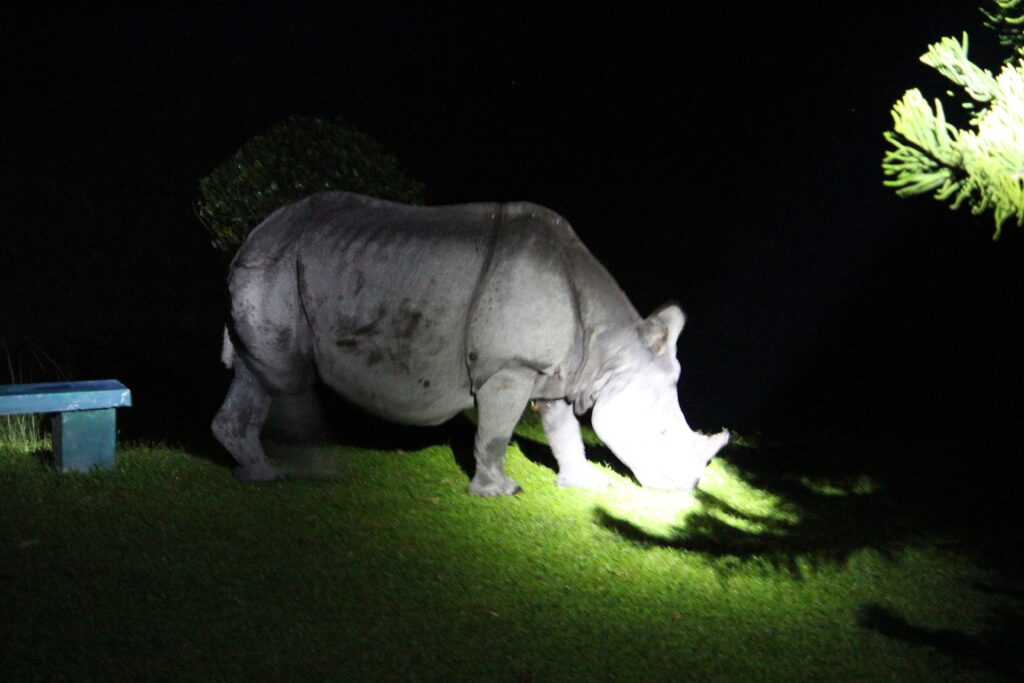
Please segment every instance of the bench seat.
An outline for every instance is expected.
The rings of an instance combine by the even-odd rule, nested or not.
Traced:
[[[54,462],[60,469],[86,471],[94,467],[109,468],[113,466],[116,443],[116,408],[131,406],[131,391],[117,380],[91,380],[83,381],[6,385],[0,386],[0,415],[54,413],[52,431]]]

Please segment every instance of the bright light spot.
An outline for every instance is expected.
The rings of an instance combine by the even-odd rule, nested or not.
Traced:
[[[745,481],[737,469],[723,460],[717,459],[711,462],[705,470],[696,494],[692,492],[664,492],[643,488],[624,478],[611,476],[612,485],[599,495],[600,504],[611,516],[622,519],[652,535],[667,538],[677,536],[686,529],[687,520],[692,516],[700,514],[711,516],[733,527],[749,533],[764,533],[785,525],[797,523],[799,518],[795,511],[780,498]]]
[[[654,536],[669,537],[684,524],[687,515],[692,511],[701,507],[691,492],[670,492],[640,487],[631,480],[616,476],[610,477],[611,485],[598,495],[601,506],[612,516],[627,521]]]

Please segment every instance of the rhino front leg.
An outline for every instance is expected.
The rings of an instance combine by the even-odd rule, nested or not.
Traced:
[[[236,358],[233,365],[235,375],[225,400],[215,417],[211,426],[215,437],[235,459],[239,463],[234,472],[234,477],[240,481],[263,481],[280,479],[282,475],[268,460],[262,448],[259,437],[271,403],[269,395],[241,358]]]
[[[558,486],[596,489],[605,487],[609,484],[606,477],[587,462],[579,423],[570,404],[563,400],[540,401],[539,408],[542,423],[548,442],[557,461],[559,470],[556,480]]]
[[[480,496],[500,496],[518,494],[522,490],[515,481],[506,475],[504,466],[507,446],[516,425],[529,400],[533,385],[532,373],[508,368],[496,373],[476,393],[478,419],[474,450],[476,470],[468,488],[470,493]]]

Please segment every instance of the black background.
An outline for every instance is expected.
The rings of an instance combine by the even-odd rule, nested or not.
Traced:
[[[1005,456],[1019,437],[1021,280],[1022,231],[1011,223],[994,243],[992,217],[952,211],[927,197],[899,200],[883,186],[880,166],[891,105],[911,86],[942,98],[948,84],[917,59],[932,41],[969,30],[974,61],[996,71],[1004,55],[971,2],[877,3],[783,3],[674,3],[666,10],[607,0],[583,9],[467,9],[438,4],[183,10],[116,8],[10,15],[3,41],[3,222],[0,228],[0,333],[24,379],[47,375],[30,357],[41,350],[81,377],[116,376],[132,388],[136,403],[121,424],[130,435],[175,439],[204,434],[230,379],[218,362],[225,307],[225,262],[194,215],[197,181],[249,139],[291,114],[339,116],[382,142],[426,188],[429,203],[526,199],[562,212],[642,312],[677,299],[689,315],[680,345],[682,407],[693,425],[854,444],[858,458],[871,443],[928,441],[938,447],[907,455],[943,467]]]

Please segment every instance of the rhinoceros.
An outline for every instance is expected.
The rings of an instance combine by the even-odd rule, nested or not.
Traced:
[[[549,209],[527,202],[410,206],[343,192],[323,192],[278,209],[252,231],[229,266],[231,316],[225,330],[222,360],[235,374],[227,396],[212,423],[213,434],[238,462],[234,476],[244,481],[277,479],[280,475],[261,448],[260,435],[273,396],[306,393],[318,379],[351,402],[386,419],[410,425],[437,425],[475,406],[478,417],[474,444],[475,470],[467,490],[482,497],[517,494],[521,487],[505,473],[505,451],[520,416],[533,400],[558,466],[557,485],[596,488],[606,484],[605,476],[587,462],[577,417],[591,410],[593,429],[642,486],[670,490],[694,488],[710,458],[729,440],[728,430],[708,437],[690,429],[678,405],[676,343],[686,320],[678,305],[667,304],[643,319],[611,276],[581,242],[567,221]]]

